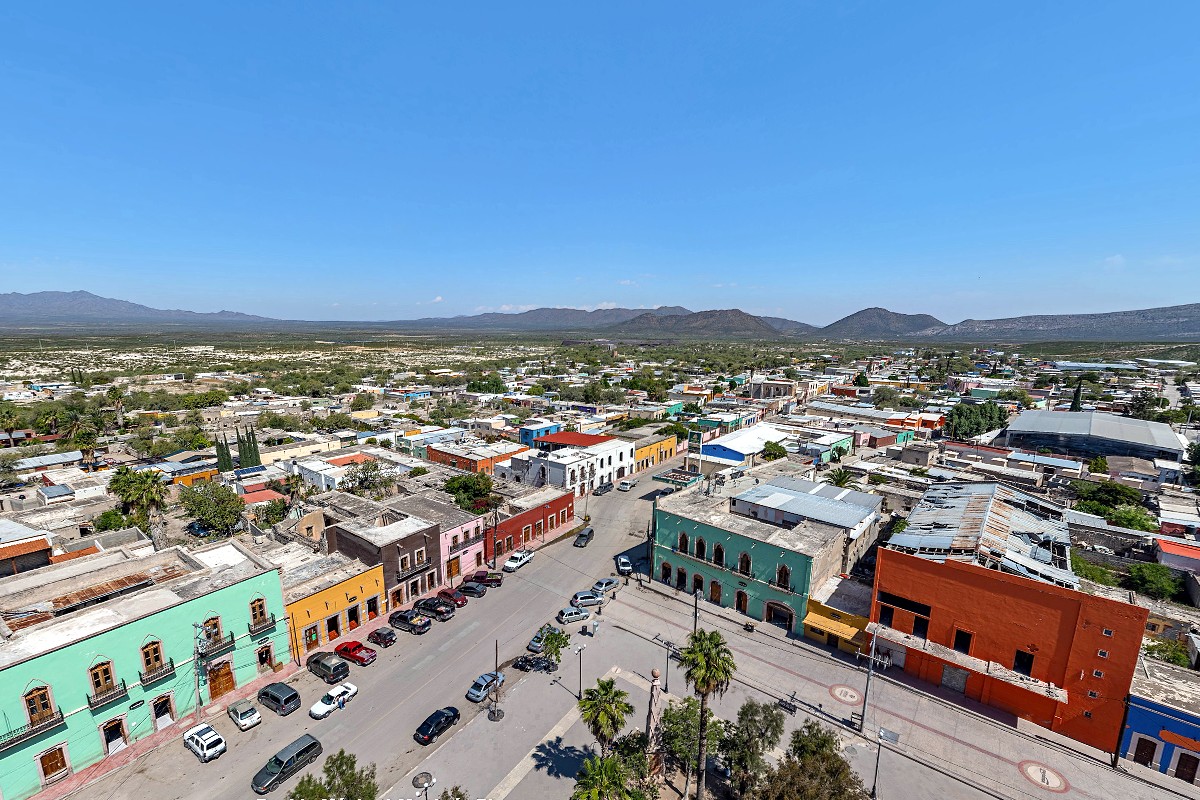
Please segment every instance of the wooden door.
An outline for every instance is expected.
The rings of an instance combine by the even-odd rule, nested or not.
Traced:
[[[1157,748],[1156,744],[1151,740],[1143,737],[1138,739],[1133,759],[1135,762],[1144,766],[1152,766],[1153,761]]]
[[[235,682],[230,662],[226,661],[209,669],[208,674],[210,701],[214,701],[235,688]]]
[[[1180,753],[1178,757],[1175,773],[1175,777],[1186,782],[1194,784],[1200,764],[1200,759],[1189,753]]]
[[[460,566],[460,557],[457,556],[449,560],[447,569],[448,581],[451,581],[459,575],[461,571]]]

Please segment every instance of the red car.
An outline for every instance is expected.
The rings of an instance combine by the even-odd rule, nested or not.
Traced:
[[[447,588],[438,592],[437,597],[453,604],[457,607],[461,607],[466,605],[468,601],[467,597],[461,592],[456,589],[451,588]]]
[[[498,587],[502,586],[503,580],[503,574],[499,572],[490,572],[487,570],[478,570],[467,580],[489,587]]]
[[[356,641],[349,641],[335,646],[335,653],[339,656],[360,666],[365,666],[370,664],[377,658],[377,652],[373,649],[367,647]]]

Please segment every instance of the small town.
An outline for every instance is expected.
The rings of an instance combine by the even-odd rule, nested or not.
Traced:
[[[1200,5],[1194,3],[809,3],[401,4],[367,0],[332,3],[67,3],[0,10],[0,713],[1,800],[1200,800],[1200,47]]]

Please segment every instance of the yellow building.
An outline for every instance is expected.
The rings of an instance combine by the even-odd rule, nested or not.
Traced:
[[[830,646],[835,646],[841,651],[852,654],[858,652],[865,639],[865,630],[869,621],[868,617],[853,614],[822,603],[810,597],[807,602],[807,612],[803,622],[804,636]]]
[[[662,435],[651,435],[634,441],[636,471],[643,471],[661,463],[675,456],[676,440],[674,433]]]
[[[299,664],[310,650],[335,642],[368,621],[388,612],[382,565],[369,566],[340,553],[320,554],[304,543],[296,542],[267,554],[267,558],[280,566],[286,612],[288,619],[290,648],[293,657]]]

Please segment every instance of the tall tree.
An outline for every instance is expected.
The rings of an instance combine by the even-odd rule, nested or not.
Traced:
[[[304,775],[297,784],[287,795],[288,800],[327,800],[327,798],[353,798],[353,800],[376,800],[379,793],[375,764],[359,768],[356,757],[342,749],[326,759],[320,779],[311,774]]]
[[[596,686],[585,690],[578,703],[583,721],[600,745],[602,757],[608,755],[609,749],[624,727],[629,717],[634,711],[632,704],[628,702],[628,692],[616,688],[615,679],[598,679]]]
[[[135,473],[129,484],[127,492],[129,505],[140,515],[145,517],[151,529],[152,537],[157,537],[161,523],[161,513],[166,506],[167,490],[160,473],[153,469],[147,469]]]
[[[680,661],[685,673],[685,680],[700,697],[700,715],[697,766],[696,800],[704,800],[708,737],[707,712],[710,695],[720,696],[727,690],[736,671],[736,666],[732,652],[720,632],[701,629],[689,635],[687,646],[680,651]]]
[[[823,479],[823,482],[839,488],[845,488],[854,485],[855,481],[854,473],[842,467],[838,467],[829,471]]]
[[[587,759],[577,775],[574,789],[571,795],[571,800],[631,800],[628,772],[620,759],[614,756],[605,757],[593,756]]]
[[[773,704],[763,703],[750,699],[745,702],[739,710],[736,723],[728,727],[719,748],[726,766],[730,769],[735,796],[741,798],[751,791],[767,766],[766,753],[778,745],[783,733],[785,721],[783,711]]]
[[[223,435],[222,440],[216,444],[217,468],[220,473],[228,472],[233,470],[233,464],[232,457],[227,440],[227,436]]]
[[[238,462],[238,467],[246,467],[248,459],[246,443],[239,429],[235,427],[236,443]]]
[[[117,428],[124,428],[125,393],[119,386],[113,386],[105,391],[105,396],[109,403],[113,408],[117,416]]]
[[[13,434],[20,424],[20,417],[17,412],[15,405],[9,402],[5,402],[0,405],[0,429],[3,429],[8,436],[6,442],[6,446],[11,447],[15,445],[13,438]]]
[[[1077,381],[1069,411],[1073,412],[1078,412],[1082,411],[1082,400],[1083,380],[1081,376]]]

